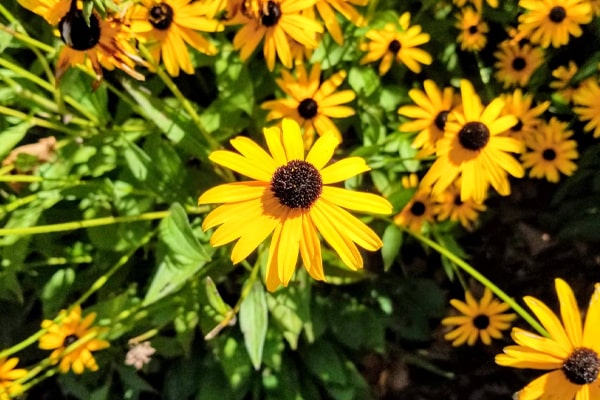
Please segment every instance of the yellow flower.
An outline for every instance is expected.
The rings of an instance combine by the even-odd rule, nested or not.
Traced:
[[[230,23],[240,23],[244,25],[236,34],[233,40],[234,48],[241,50],[240,57],[246,61],[264,38],[263,51],[268,69],[272,71],[275,65],[276,54],[286,68],[292,68],[292,56],[289,42],[293,40],[304,46],[312,49],[318,47],[317,34],[323,32],[323,28],[320,23],[301,14],[302,11],[315,4],[315,0],[260,0],[258,9],[254,12],[249,11],[237,13],[238,19]]]
[[[575,89],[571,83],[571,79],[576,75],[578,69],[577,64],[573,61],[569,61],[568,66],[561,66],[552,71],[552,75],[555,79],[554,81],[550,82],[549,86],[557,91],[566,101],[570,102],[575,91]]]
[[[473,226],[479,217],[479,213],[485,211],[486,207],[484,204],[476,203],[470,198],[462,202],[460,195],[460,180],[457,180],[436,197],[433,211],[438,221],[446,221],[444,220],[458,221],[463,227],[469,231],[473,230]]]
[[[416,232],[420,232],[424,223],[433,223],[434,221],[433,211],[434,205],[428,189],[421,188],[416,190],[412,197],[399,214],[398,214],[392,219],[397,225],[406,227],[410,230]],[[402,180],[404,189],[410,189],[417,188],[418,184],[418,179],[416,174],[410,174],[408,178]]]
[[[453,87],[445,87],[442,92],[432,80],[424,80],[424,91],[414,88],[409,91],[409,96],[416,105],[407,105],[401,106],[398,110],[398,114],[414,119],[411,121],[402,123],[398,129],[402,132],[412,132],[419,131],[412,144],[412,148],[421,149],[417,155],[418,159],[424,157],[431,155],[435,152],[435,144],[444,134],[444,128],[449,114],[456,105],[456,98]]]
[[[225,27],[213,18],[209,13],[213,13],[202,1],[190,2],[188,0],[143,0],[138,4],[134,5],[129,12],[128,18],[132,31],[140,39],[149,44],[149,50],[154,60],[158,62],[162,59],[168,73],[172,76],[179,76],[180,69],[189,74],[194,74],[194,68],[187,48],[186,43],[201,52],[210,55],[216,54],[217,50],[199,31],[210,32],[222,31]]]
[[[321,84],[320,80],[321,72],[320,64],[316,63],[308,76],[304,65],[296,65],[297,80],[289,71],[282,70],[282,78],[276,80],[279,87],[287,94],[287,98],[268,101],[263,103],[261,108],[270,110],[267,116],[267,120],[280,119],[286,117],[292,118],[304,128],[305,147],[309,148],[312,144],[315,132],[322,135],[328,132],[334,133],[338,141],[342,141],[341,133],[330,118],[344,118],[354,115],[355,111],[350,107],[342,105],[355,99],[355,93],[351,90],[336,91],[346,77],[346,71],[339,71]]]
[[[563,322],[543,303],[537,299],[529,296],[524,297],[525,303],[534,313],[548,333],[548,337],[543,337],[517,327],[513,328],[511,335],[517,345],[505,347],[503,354],[496,355],[496,364],[517,368],[537,369],[549,371],[531,382],[518,393],[518,400],[554,399],[585,400],[600,399],[600,381],[597,376],[600,371],[600,323],[600,284],[596,283],[588,308],[584,325],[582,329],[581,315],[573,291],[563,279],[555,279],[555,285],[560,305],[560,314]]]
[[[461,14],[457,16],[458,21],[454,26],[460,30],[460,32],[457,39],[462,50],[471,51],[478,51],[484,48],[487,42],[486,34],[488,33],[489,29],[487,23],[482,20],[481,13],[476,11],[469,7],[463,9]]]
[[[567,123],[559,121],[553,116],[548,124],[542,124],[535,135],[530,136],[525,145],[532,150],[528,150],[521,156],[524,168],[531,168],[528,176],[536,178],[545,178],[550,182],[558,182],[560,177],[560,173],[570,176],[576,170],[577,166],[572,160],[578,159],[577,145],[577,141],[568,139],[573,135],[573,131],[567,129]]]
[[[595,138],[600,137],[600,87],[597,80],[593,78],[584,81],[573,95],[573,101],[575,105],[573,109],[581,121],[588,121],[584,128],[587,131],[594,131],[593,135]]]
[[[418,47],[430,41],[430,35],[422,32],[420,25],[410,26],[410,13],[406,12],[400,17],[398,22],[400,29],[394,24],[386,24],[382,30],[378,30],[374,29],[367,32],[365,36],[370,41],[361,43],[361,50],[368,53],[359,60],[361,65],[381,60],[379,67],[379,75],[385,75],[391,67],[394,60],[405,65],[411,71],[417,73],[421,72],[421,64],[430,65],[432,61],[431,55]]]
[[[352,6],[364,6],[368,4],[368,0],[317,0],[314,7],[315,7],[324,23],[327,30],[331,35],[335,42],[342,45],[344,41],[343,33],[336,16],[336,10],[345,18],[355,25],[360,26],[364,26],[364,17]],[[306,11],[306,15],[314,15],[314,8],[310,8]]]
[[[40,326],[47,331],[40,337],[39,344],[39,348],[45,350],[53,350],[50,356],[50,361],[54,364],[59,363],[59,369],[61,373],[67,373],[70,369],[76,374],[82,374],[86,368],[92,371],[98,370],[98,366],[91,352],[102,350],[110,346],[109,342],[96,338],[101,331],[101,328],[92,326],[96,317],[96,313],[91,313],[82,319],[80,306],[76,306],[69,313],[65,310],[61,310],[58,317],[58,323],[51,320],[44,320]],[[74,348],[68,350],[70,351],[64,352],[72,345],[77,342]]]
[[[486,286],[483,297],[478,303],[468,290],[465,294],[466,302],[455,299],[450,300],[451,305],[464,315],[447,317],[442,320],[442,324],[448,326],[456,326],[456,329],[449,332],[444,336],[446,340],[452,341],[452,346],[460,346],[466,343],[470,346],[474,345],[479,337],[485,345],[491,345],[491,338],[498,339],[502,338],[501,331],[509,328],[511,323],[517,316],[511,313],[504,313],[510,308],[507,304],[493,298],[492,292]]]
[[[14,381],[22,378],[27,375],[27,369],[14,369],[20,360],[17,357],[7,359],[5,358],[0,358],[0,400],[8,400],[22,393],[22,386]]]
[[[533,44],[539,44],[546,49],[548,46],[559,47],[568,43],[570,34],[578,38],[583,33],[580,25],[589,23],[592,19],[592,9],[588,0],[519,0],[519,6],[527,11],[519,16],[518,38],[527,37]]]
[[[508,132],[510,136],[520,141],[525,141],[530,135],[534,135],[542,121],[539,117],[547,110],[550,105],[550,101],[545,101],[537,105],[533,105],[534,97],[532,94],[524,94],[519,87],[511,94],[504,94],[500,97],[506,102],[503,111],[503,115],[514,115],[518,121]]]
[[[507,88],[512,85],[517,85],[522,87],[526,86],[534,72],[544,63],[544,55],[541,49],[537,47],[533,47],[528,44],[518,45],[520,44],[512,44],[511,40],[500,43],[499,48],[494,54],[498,61],[494,65],[497,70],[495,75],[499,82],[503,82],[503,87]]]
[[[517,160],[506,152],[521,153],[522,145],[517,139],[501,135],[517,123],[517,119],[511,115],[500,116],[505,102],[500,97],[493,100],[487,107],[483,106],[471,83],[466,80],[461,80],[462,110],[452,111],[446,124],[444,137],[438,140],[436,147],[437,158],[421,182],[424,187],[432,186],[433,196],[440,195],[460,174],[462,178],[461,189],[461,201],[472,199],[477,203],[481,203],[485,200],[490,183],[501,195],[510,195],[510,186],[506,172],[516,177],[521,177],[525,174],[523,168]]]
[[[205,192],[198,200],[198,204],[225,203],[214,210],[207,216],[202,225],[204,231],[219,225],[210,239],[211,246],[221,246],[237,240],[230,257],[234,264],[241,262],[272,234],[266,270],[266,284],[269,291],[275,290],[280,284],[287,286],[295,270],[299,252],[306,269],[314,279],[325,280],[318,231],[337,253],[345,264],[354,271],[363,267],[363,259],[355,244],[370,251],[377,251],[382,245],[381,239],[366,225],[343,208],[355,211],[389,215],[392,210],[391,204],[381,197],[373,194],[352,191],[330,185],[370,170],[361,157],[349,157],[328,165],[339,142],[332,132],[319,137],[305,157],[301,131],[297,123],[290,119],[284,119],[281,127],[264,128],[264,135],[270,155],[247,137],[236,137],[229,142],[239,153],[221,150],[213,152],[209,158],[214,162],[255,180],[220,185]]]
[[[25,8],[42,17],[51,25],[57,25],[59,22],[68,12],[72,2],[71,0],[18,0],[19,4]]]

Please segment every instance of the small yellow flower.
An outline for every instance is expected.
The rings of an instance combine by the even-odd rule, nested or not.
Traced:
[[[450,300],[451,305],[457,309],[462,315],[458,316],[452,316],[444,318],[441,323],[446,326],[455,326],[456,328],[445,335],[445,339],[451,341],[453,346],[460,346],[466,343],[470,346],[473,346],[479,337],[485,345],[491,345],[491,338],[498,339],[502,338],[501,331],[509,328],[513,320],[516,319],[516,314],[508,313],[504,313],[510,308],[507,304],[493,298],[492,292],[486,286],[483,297],[478,303],[469,291],[465,292],[466,302],[455,299]]]
[[[496,356],[495,360],[497,364],[515,368],[539,369],[547,372],[531,382],[516,395],[519,400],[558,399],[592,400],[600,398],[600,340],[600,283],[596,283],[590,300],[583,328],[580,311],[574,293],[568,284],[561,279],[555,279],[555,285],[560,305],[560,319],[543,303],[537,299],[529,296],[524,297],[525,304],[531,309],[548,333],[547,338],[514,326],[511,336],[517,344],[503,348],[504,353]]]
[[[432,58],[430,54],[418,47],[429,42],[430,38],[429,34],[422,32],[421,25],[416,25],[410,26],[410,13],[406,12],[399,18],[398,25],[394,24],[386,24],[383,29],[379,30],[375,29],[368,31],[365,36],[369,41],[361,43],[361,50],[368,53],[360,59],[360,64],[366,64],[381,60],[379,67],[379,74],[384,75],[389,71],[394,61],[404,64],[408,69],[418,74],[422,69],[421,64],[428,65],[432,64]]]
[[[487,23],[482,20],[482,16],[480,12],[474,10],[470,7],[467,7],[462,10],[461,14],[457,16],[458,21],[454,26],[460,30],[460,32],[457,39],[462,50],[471,51],[478,51],[484,48],[487,42],[486,34],[488,33],[489,29]]]
[[[59,363],[59,369],[61,373],[67,373],[70,369],[76,374],[82,374],[86,368],[92,371],[98,370],[98,366],[91,352],[102,350],[110,346],[109,342],[96,338],[101,331],[101,328],[92,326],[96,317],[96,313],[91,313],[82,319],[80,306],[76,306],[69,313],[65,310],[61,310],[58,317],[58,323],[51,320],[44,320],[40,326],[47,331],[40,337],[39,344],[39,348],[45,350],[53,350],[50,356],[50,361],[54,364]],[[73,344],[83,338],[73,349],[69,349],[69,353],[64,351]]]
[[[425,223],[434,223],[434,218],[433,211],[434,207],[433,200],[430,195],[430,191],[427,187],[418,189],[418,180],[416,174],[411,174],[407,177],[403,177],[402,182],[404,188],[408,190],[412,189],[416,190],[412,197],[400,212],[393,219],[394,223],[400,226],[406,227],[410,230],[416,232],[420,232]]]
[[[534,104],[534,96],[531,94],[523,93],[522,89],[518,88],[511,94],[504,94],[500,97],[506,102],[502,114],[505,115],[514,115],[517,119],[517,123],[508,130],[507,134],[511,137],[523,142],[530,136],[536,133],[539,125],[544,122],[539,118],[550,106],[550,101],[545,101],[538,104]]]
[[[573,61],[569,61],[568,66],[561,66],[552,71],[552,76],[556,79],[551,82],[549,86],[557,91],[566,101],[570,102],[574,93],[576,89],[571,83],[571,79],[576,75],[578,69],[577,64]]]
[[[508,40],[500,44],[498,50],[494,54],[498,61],[494,65],[497,71],[495,75],[499,82],[503,83],[505,89],[513,85],[517,85],[521,87],[526,86],[534,72],[544,63],[544,55],[542,50],[538,47],[533,47],[528,44],[521,45],[512,43],[512,41]]]
[[[600,86],[597,79],[593,78],[589,78],[582,82],[579,88],[575,90],[572,100],[575,106],[573,110],[582,122],[587,122],[584,128],[585,131],[589,132],[593,131],[593,136],[596,138],[600,137]]]
[[[7,359],[2,357],[0,360],[0,400],[8,400],[22,393],[22,386],[14,381],[22,378],[27,375],[27,369],[14,369],[20,360],[16,357]]]
[[[560,172],[570,177],[578,166],[572,161],[578,158],[577,145],[577,141],[568,139],[573,135],[573,131],[567,129],[567,123],[558,121],[557,117],[552,117],[549,123],[541,125],[537,133],[529,137],[525,144],[529,149],[521,156],[524,168],[531,168],[529,176],[535,178],[545,178],[550,182],[558,182],[560,178]]]
[[[438,221],[446,221],[444,220],[458,221],[465,229],[469,231],[473,230],[473,226],[479,217],[479,213],[486,210],[486,205],[477,203],[470,199],[462,202],[460,195],[460,180],[457,180],[435,198],[434,213]]]

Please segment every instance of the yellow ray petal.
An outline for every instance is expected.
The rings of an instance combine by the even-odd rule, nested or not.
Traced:
[[[262,197],[269,186],[269,184],[261,181],[247,181],[243,182],[238,182],[220,185],[209,189],[200,196],[198,200],[198,204],[224,203],[239,202],[245,201]]]
[[[304,160],[304,146],[300,129],[298,123],[291,119],[286,118],[282,122],[282,141],[288,161],[297,160]]]
[[[218,150],[211,153],[209,157],[210,160],[218,164],[241,174],[255,180],[266,182],[270,182],[272,175],[270,170],[261,165],[256,165],[250,160],[243,156],[233,152],[224,150]]]
[[[323,268],[320,242],[317,233],[316,229],[309,213],[305,213],[303,216],[302,225],[302,231],[303,231],[300,242],[300,252],[304,265],[310,276],[317,280],[325,281],[325,278]]]
[[[583,346],[593,349],[600,354],[600,341],[597,339],[600,338],[600,283],[595,283],[594,290],[590,300],[585,321],[583,337]]]
[[[572,290],[568,284],[561,279],[555,279],[555,285],[557,294],[559,299],[561,316],[567,335],[571,341],[571,345],[575,348],[582,346],[582,326],[579,308]]]
[[[317,170],[321,170],[330,160],[334,153],[335,149],[340,143],[333,134],[326,134],[321,136],[317,139],[312,147],[309,151],[306,158],[306,162],[312,164]]]
[[[556,316],[545,304],[530,296],[525,296],[524,300],[527,305],[531,309],[547,331],[552,339],[555,341],[568,352],[572,350],[570,341],[562,325]]]
[[[330,186],[324,186],[322,190],[322,198],[332,203],[345,208],[355,211],[377,214],[389,215],[393,212],[393,207],[389,201],[382,197],[374,194],[368,193],[351,191],[346,189]]]
[[[370,170],[364,159],[357,157],[348,157],[326,167],[320,171],[322,176],[323,184],[327,184],[336,183]]]

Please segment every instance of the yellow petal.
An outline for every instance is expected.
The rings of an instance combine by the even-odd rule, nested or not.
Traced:
[[[571,341],[572,348],[579,348],[582,344],[582,328],[580,312],[573,292],[569,285],[561,279],[555,279],[555,285],[560,305],[560,310],[562,319],[567,335]]]
[[[337,140],[334,134],[326,134],[321,136],[317,139],[312,147],[308,153],[305,161],[313,165],[317,170],[321,170],[331,159],[336,148],[339,144],[339,140]]]
[[[234,152],[222,150],[217,150],[210,154],[209,159],[214,162],[250,178],[253,179],[265,182],[269,182],[272,177],[272,171],[262,165],[257,165],[247,158]]]
[[[323,188],[321,197],[330,202],[339,206],[355,211],[377,214],[389,215],[393,212],[393,207],[389,201],[382,197],[371,193],[358,192],[331,186],[324,186]]]
[[[268,183],[257,181],[248,181],[244,182],[238,182],[220,185],[212,188],[203,193],[198,200],[198,204],[225,203],[241,202],[258,198],[263,196],[268,187]]]
[[[600,341],[597,339],[600,338],[600,283],[595,283],[594,290],[590,300],[585,321],[583,337],[583,346],[594,350],[600,354]]]
[[[567,352],[565,358],[572,349],[571,343],[562,325],[556,316],[545,304],[534,298],[527,295],[523,300],[534,313],[547,331],[552,339],[563,348]]]
[[[282,122],[282,132],[283,144],[288,161],[297,160],[304,160],[304,146],[300,129],[298,123],[291,119],[285,118]]]
[[[320,171],[322,176],[323,184],[327,184],[336,183],[370,170],[364,159],[360,157],[348,157],[326,167]]]

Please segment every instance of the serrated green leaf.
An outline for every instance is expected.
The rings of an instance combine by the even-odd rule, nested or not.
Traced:
[[[253,366],[257,370],[261,367],[264,346],[268,325],[268,311],[266,297],[264,287],[261,283],[254,283],[250,291],[241,304],[239,313],[240,327],[244,337],[244,342]]]

